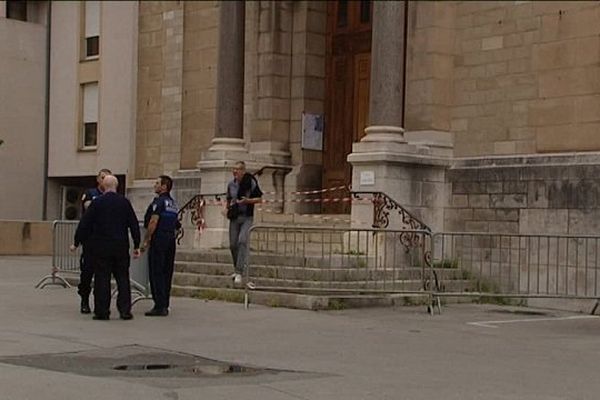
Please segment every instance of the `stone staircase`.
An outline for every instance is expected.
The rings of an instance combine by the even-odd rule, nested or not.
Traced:
[[[341,253],[344,237],[341,231],[326,234],[306,233],[299,239],[297,234],[272,233],[275,237],[267,238],[255,234],[251,243],[250,280],[259,290],[248,290],[250,303],[312,310],[356,307],[429,304],[429,296],[424,293],[418,293],[422,288],[422,269],[418,267],[406,268],[367,268],[367,262],[359,256],[350,256]],[[172,295],[237,302],[244,302],[245,288],[234,286],[231,276],[233,269],[229,249],[208,251],[178,250],[172,291]],[[259,213],[255,219],[255,224],[269,224],[291,226],[315,226],[349,228],[349,215],[311,216]],[[440,268],[435,270],[439,280],[444,280],[448,291],[458,290],[471,285],[456,268]],[[327,258],[317,253],[324,247],[331,251]],[[379,293],[386,290],[414,292],[398,294]]]

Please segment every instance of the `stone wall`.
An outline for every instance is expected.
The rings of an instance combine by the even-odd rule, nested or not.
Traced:
[[[135,179],[152,178],[164,173],[172,173],[180,168],[181,156],[182,108],[183,48],[183,2],[176,1],[150,2],[139,2],[138,88]]]
[[[202,151],[206,151],[210,145],[214,132],[214,115],[216,104],[217,39],[218,35],[219,13],[218,1],[189,1],[184,3],[184,16],[182,100],[181,169],[195,169]]]
[[[447,179],[451,186],[448,208],[445,213],[445,230],[452,231],[491,232],[513,234],[557,234],[590,235],[600,234],[600,154],[595,153],[587,154],[569,154],[550,156],[539,156],[496,158],[484,160],[466,160],[459,163],[448,171]]]
[[[452,100],[452,81],[454,65],[454,55],[456,2],[426,2],[410,2],[408,14],[406,90],[405,111],[405,129],[413,131],[431,130],[444,131],[450,131],[450,108]]]
[[[590,150],[600,150],[600,136],[594,134],[600,126],[600,23],[600,4],[593,2],[545,1],[489,2],[466,2],[457,3],[455,27],[456,31],[451,129],[455,134],[455,156],[468,156]]]

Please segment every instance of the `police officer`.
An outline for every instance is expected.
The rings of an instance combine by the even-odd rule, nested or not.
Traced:
[[[161,175],[156,180],[154,184],[154,191],[157,195],[148,207],[144,217],[144,226],[147,230],[141,250],[148,249],[149,275],[152,295],[154,302],[154,307],[144,314],[148,316],[167,316],[169,312],[171,286],[174,269],[174,264],[176,245],[175,241],[176,233],[181,227],[178,217],[178,206],[170,194],[172,187],[172,180],[169,176]]]
[[[94,282],[94,320],[108,320],[110,313],[111,288],[110,284],[111,274],[115,277],[118,291],[117,306],[121,319],[128,320],[132,319],[131,308],[131,291],[129,277],[129,268],[130,262],[128,229],[131,234],[134,244],[134,259],[140,256],[140,232],[137,218],[129,200],[116,192],[118,184],[117,178],[111,175],[105,175],[103,182],[104,194],[93,201],[79,223],[75,236],[75,243],[86,243],[86,249],[91,257],[95,277]]]
[[[82,253],[80,259],[80,278],[78,288],[78,293],[81,297],[80,310],[81,314],[89,314],[91,311],[89,302],[89,298],[91,291],[91,284],[93,277],[93,269],[92,262],[86,249],[85,243],[82,247]],[[97,184],[96,188],[87,189],[83,195],[81,200],[82,210],[82,215],[84,214],[94,200],[98,197],[102,195],[103,191],[102,183],[105,176],[113,174],[109,169],[101,169],[98,173],[96,178]],[[77,247],[80,243],[74,243],[72,247]]]

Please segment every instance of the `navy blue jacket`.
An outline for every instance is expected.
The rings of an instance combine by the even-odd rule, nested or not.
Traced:
[[[174,239],[176,235],[176,231],[181,228],[181,224],[178,219],[178,207],[175,201],[168,192],[164,192],[152,200],[146,211],[144,218],[144,227],[147,228],[152,215],[157,215],[159,217],[157,226],[151,240],[163,238],[168,239]]]
[[[100,250],[112,249],[115,248],[124,249],[129,249],[129,240],[128,229],[131,234],[134,244],[134,248],[139,248],[140,244],[140,235],[139,224],[137,218],[129,200],[120,194],[112,192],[108,192],[94,199],[80,221],[76,231],[74,244],[77,245],[84,243],[92,246]]]
[[[103,192],[98,188],[92,188],[86,190],[81,200],[81,206],[82,214],[85,213],[86,209],[85,208],[84,203],[88,201],[92,201],[92,202],[97,198],[103,194]]]

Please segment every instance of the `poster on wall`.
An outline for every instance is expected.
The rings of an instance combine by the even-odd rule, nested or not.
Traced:
[[[302,115],[302,149],[323,151],[323,138],[324,124],[323,115],[303,112]]]

